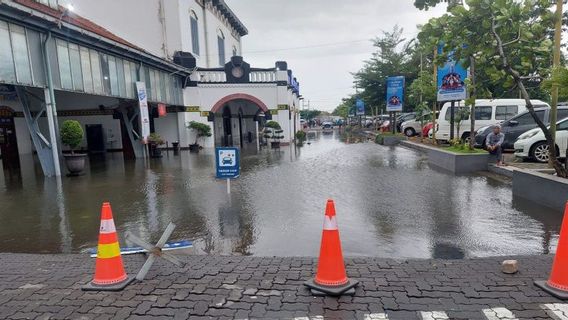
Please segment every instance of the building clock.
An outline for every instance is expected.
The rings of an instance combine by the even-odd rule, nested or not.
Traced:
[[[242,78],[244,75],[244,69],[240,66],[234,66],[231,71],[232,76],[236,78]]]

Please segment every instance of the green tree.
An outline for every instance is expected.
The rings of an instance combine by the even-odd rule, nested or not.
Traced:
[[[549,10],[549,0],[494,0],[467,0],[465,6],[455,6],[450,13],[438,18],[431,19],[422,29],[419,38],[424,44],[428,43],[433,48],[443,42],[445,55],[439,57],[438,63],[447,58],[447,52],[454,51],[455,59],[463,59],[467,68],[474,57],[476,64],[476,71],[484,70],[475,77],[481,79],[483,73],[490,82],[500,82],[504,89],[512,90],[517,89],[526,102],[527,108],[546,137],[550,150],[556,149],[552,136],[547,127],[535,114],[531,100],[530,86],[541,86],[542,80],[550,76],[552,42],[550,36],[553,24],[553,15]],[[567,177],[567,173],[557,158],[555,152],[550,152],[551,163],[559,176]],[[489,89],[488,82],[478,80],[475,86],[478,94]]]
[[[383,33],[372,41],[377,50],[370,59],[365,61],[362,69],[353,74],[356,86],[362,90],[358,95],[365,103],[366,106],[380,106],[384,111],[386,92],[386,81],[387,77],[400,75],[405,77],[407,83],[411,83],[417,78],[419,69],[416,67],[420,65],[420,53],[417,49],[415,40],[406,40],[403,36],[403,29],[395,25],[392,31]],[[372,108],[367,108],[367,112],[371,113]],[[410,109],[407,105],[405,109]]]

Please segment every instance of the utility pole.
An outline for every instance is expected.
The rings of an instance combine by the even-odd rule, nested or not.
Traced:
[[[553,77],[560,65],[560,53],[561,40],[562,28],[562,18],[563,6],[564,0],[556,0],[555,25],[554,43],[553,62]],[[552,81],[551,104],[550,127],[550,133],[552,137],[553,142],[555,143],[556,135],[557,110],[559,89],[557,81]],[[548,163],[552,168],[552,161]],[[551,150],[548,152],[556,152]]]

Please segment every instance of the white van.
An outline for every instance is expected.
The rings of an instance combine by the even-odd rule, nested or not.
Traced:
[[[517,115],[526,111],[526,104],[524,99],[495,99],[493,100],[483,99],[476,100],[475,115],[475,129],[476,131],[482,127],[494,125],[509,119]],[[451,102],[446,102],[442,107],[436,125],[437,129],[436,134],[436,140],[446,141],[450,141],[450,134]],[[469,115],[459,123],[460,130],[458,137],[457,120],[454,125],[454,137],[464,139],[470,136],[470,121]],[[465,106],[464,101],[456,101],[454,109],[454,116],[456,120],[461,108],[467,108],[469,112],[470,106]],[[539,100],[530,100],[535,108],[542,107],[549,107],[548,104]]]

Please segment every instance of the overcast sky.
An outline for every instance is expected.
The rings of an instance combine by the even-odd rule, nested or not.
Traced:
[[[285,60],[300,82],[301,94],[310,101],[313,108],[331,111],[341,102],[341,98],[354,93],[353,79],[350,73],[360,69],[365,59],[369,58],[374,50],[370,40],[384,31],[391,31],[395,23],[404,28],[405,37],[412,38],[417,34],[416,24],[425,23],[430,17],[442,15],[446,11],[443,5],[426,12],[415,9],[412,0],[360,0],[354,1],[322,0],[225,0],[249,30],[249,35],[243,37],[243,56],[253,67],[273,67],[276,60]]]

